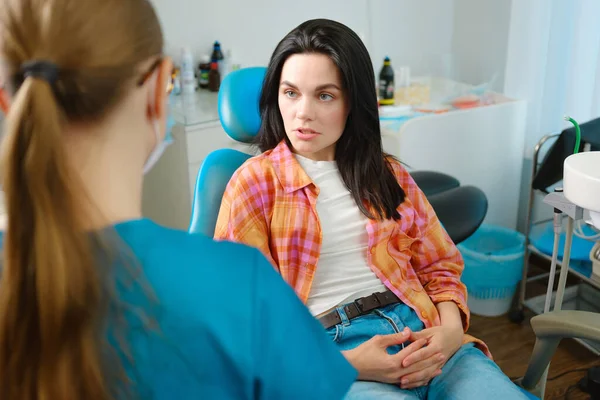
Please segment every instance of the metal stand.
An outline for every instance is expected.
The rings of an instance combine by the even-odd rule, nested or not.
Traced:
[[[560,311],[562,308],[569,267],[571,252],[574,222],[583,218],[583,209],[573,204],[567,200],[561,190],[546,196],[544,199],[544,203],[548,204],[554,208],[555,242],[553,248],[551,273],[549,274],[548,285],[543,313],[550,312],[551,303],[553,295],[553,287],[555,271],[554,270],[557,264],[558,254],[558,243],[560,236],[560,223],[561,214],[566,214],[568,219],[567,224],[566,237],[557,291],[556,293],[553,311]],[[534,354],[537,352],[545,356],[535,359],[539,365],[530,365],[528,370],[534,370],[539,372],[533,375],[527,373],[521,383],[526,388],[535,387],[535,392],[542,398],[544,397],[546,381],[550,365],[550,361],[556,350],[560,341],[560,337],[555,339],[543,341],[537,339],[534,350]],[[541,369],[544,365],[548,365],[545,369]]]
[[[522,278],[519,284],[516,301],[509,313],[509,318],[511,322],[520,323],[524,320],[524,306],[526,295],[526,286],[528,278],[529,266],[529,258],[531,254],[529,237],[531,232],[532,222],[533,207],[536,191],[531,186],[528,199],[528,204],[525,231],[525,243],[524,264],[522,274]],[[547,141],[558,137],[559,135],[555,134],[553,135],[546,135],[537,143],[534,149],[531,174],[531,184],[532,185],[538,170],[540,152],[542,148]]]
[[[540,223],[547,223],[552,220],[534,221],[533,210],[537,194],[542,193],[546,196],[551,196],[543,201],[553,207],[555,202],[560,206],[555,208],[555,248],[557,235],[556,212],[562,206],[576,208],[573,204],[569,203],[562,195],[557,198],[553,194],[547,195],[545,191],[534,188],[533,182],[542,164],[541,157],[542,148],[553,139],[560,135],[547,135],[542,138],[534,148],[533,157],[533,163],[531,171],[531,183],[526,215],[524,261],[521,280],[516,291],[511,309],[508,315],[509,321],[520,324],[524,319],[524,308],[531,309],[536,315],[545,312],[545,300],[547,296],[542,295],[531,298],[527,298],[528,283],[538,280],[547,279],[551,274],[553,279],[558,271],[554,270],[529,277],[529,271],[530,256],[533,254],[550,262],[554,261],[551,256],[539,250],[531,241],[532,229]],[[600,302],[597,301],[600,296],[600,278],[588,275],[588,271],[583,271],[576,265],[565,271],[578,278],[581,283],[568,289],[564,294],[563,305],[570,309],[572,308],[595,312],[600,312]],[[596,354],[600,354],[600,344],[589,343],[577,340],[584,346]],[[557,261],[555,267],[560,268],[562,263]],[[577,219],[581,219],[582,214],[574,215]],[[599,293],[591,293],[595,291]]]
[[[554,209],[566,214],[568,218],[567,223],[566,237],[558,285],[554,307],[555,312],[561,310],[563,302],[566,283],[569,267],[573,234],[574,222],[583,218],[583,209],[575,205],[568,201],[562,192],[556,192],[548,195],[544,198],[544,203],[551,205]],[[555,264],[558,257],[558,249],[555,244],[552,259]],[[552,287],[550,287],[547,296],[546,303],[549,303],[552,293]],[[552,276],[549,282],[549,286],[553,281]],[[550,311],[545,309],[545,312]]]

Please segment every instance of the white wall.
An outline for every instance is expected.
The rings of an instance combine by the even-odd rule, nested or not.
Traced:
[[[512,0],[456,0],[454,11],[454,30],[452,44],[454,75],[455,79],[476,85],[489,81],[496,74],[498,74],[493,86],[493,90],[502,91],[504,84],[504,78],[507,56]]]
[[[243,66],[266,65],[273,50],[280,39],[293,28],[307,19],[323,17],[337,20],[347,25],[362,37],[371,55],[376,74],[378,74],[385,56],[391,57],[393,66],[410,65],[413,75],[428,74],[440,75],[476,84],[488,81],[495,72],[499,75],[493,89],[502,91],[507,55],[512,0],[305,0],[301,2],[290,0],[222,0],[210,2],[194,0],[153,0],[162,23],[167,43],[167,52],[178,60],[181,45],[191,46],[197,58],[202,54],[210,54],[214,40],[220,41],[224,50],[232,49],[234,60]]]
[[[369,13],[370,31],[368,47],[372,57],[376,72],[378,74],[385,56],[390,56],[393,66],[410,65],[412,75],[437,73],[440,68],[438,61],[442,62],[452,52],[452,45],[454,5],[456,0],[367,0],[367,9]]]
[[[366,4],[365,0],[329,0],[325,1],[259,0],[244,1],[234,0],[203,1],[191,0],[153,0],[162,23],[169,52],[178,56],[180,45],[189,45],[198,57],[202,53],[211,54],[213,41],[219,40],[224,50],[231,49],[233,53],[233,59],[245,66],[266,65],[273,50],[280,39],[293,28],[305,20],[321,17],[336,19],[347,25],[360,34],[365,35],[367,31]]]
[[[266,65],[275,46],[291,29],[308,19],[323,17],[337,20],[347,25],[363,38],[372,57],[377,74],[386,55],[391,56],[393,65],[411,64],[417,68],[422,65],[424,57],[434,58],[440,54],[446,54],[451,51],[452,39],[454,0],[305,0],[300,2],[291,0],[221,0],[212,2],[192,0],[153,0],[162,23],[167,43],[167,52],[174,57],[179,55],[179,48],[183,45],[190,46],[197,57],[204,53],[211,54],[213,41],[219,40],[224,50],[232,49],[234,60],[243,66]]]

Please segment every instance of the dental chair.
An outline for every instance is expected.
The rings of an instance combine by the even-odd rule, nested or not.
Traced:
[[[517,381],[522,391],[532,399],[543,398],[548,365],[560,341],[564,338],[576,337],[600,340],[600,315],[573,311],[555,311],[533,317],[531,323],[537,339],[525,377]],[[465,186],[452,177],[441,173],[429,171],[415,171],[410,173],[430,202],[453,241],[457,244],[469,237],[481,224],[487,211],[487,200],[484,194],[477,188]],[[250,143],[260,128],[260,117],[257,105],[266,68],[254,67],[231,72],[223,81],[219,92],[218,107],[221,124],[228,135],[237,142]],[[204,161],[198,174],[189,229],[190,233],[200,233],[211,237],[213,236],[222,196],[232,174],[248,159],[253,155],[232,149],[220,149],[211,153]]]

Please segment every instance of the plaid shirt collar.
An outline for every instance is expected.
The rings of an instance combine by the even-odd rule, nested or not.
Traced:
[[[282,140],[270,153],[267,157],[271,160],[275,173],[286,193],[291,193],[302,189],[311,185],[316,188],[316,187],[310,178],[306,173],[297,160],[287,144],[286,140]]]

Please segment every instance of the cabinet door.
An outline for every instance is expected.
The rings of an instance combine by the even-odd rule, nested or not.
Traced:
[[[172,131],[174,142],[166,150],[152,170],[145,176],[143,189],[142,208],[143,215],[162,225],[174,228],[187,230],[189,224],[191,211],[189,169],[189,165],[187,157],[187,138],[183,126],[177,124]]]

